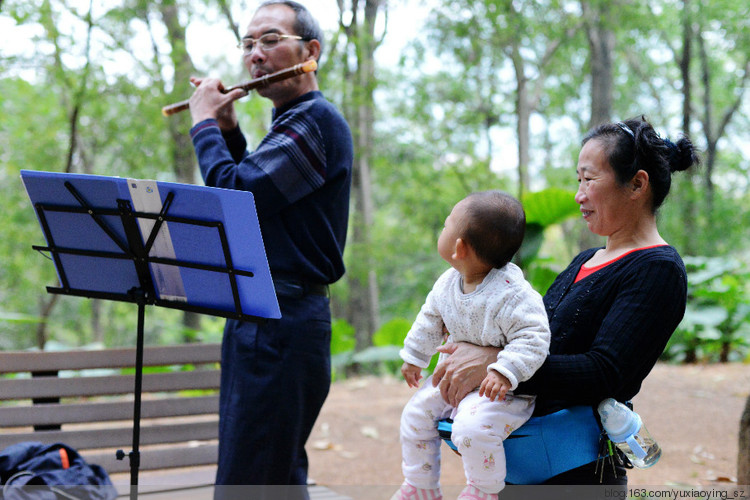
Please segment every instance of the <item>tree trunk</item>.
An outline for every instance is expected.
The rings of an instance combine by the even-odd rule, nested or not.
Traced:
[[[683,50],[679,61],[682,83],[682,96],[683,100],[682,113],[682,129],[685,134],[690,135],[692,116],[692,88],[690,71],[692,56],[692,44],[694,33],[691,6],[691,0],[683,0],[682,18],[683,40]],[[679,198],[681,202],[681,213],[690,215],[684,218],[685,229],[682,241],[682,247],[686,255],[698,255],[695,241],[699,239],[693,237],[698,231],[696,224],[699,219],[695,193],[696,169],[689,169],[689,175],[680,178]]]
[[[748,396],[746,403],[740,422],[739,430],[738,455],[737,485],[746,486],[750,485],[750,396]]]
[[[518,199],[522,199],[523,194],[529,189],[530,181],[529,173],[530,151],[530,120],[533,109],[530,103],[528,88],[528,81],[525,74],[525,68],[517,47],[514,50],[514,62],[517,88],[516,89],[517,98],[516,103],[517,127],[518,151]]]
[[[718,153],[718,144],[720,140],[726,134],[726,128],[740,107],[742,103],[747,82],[750,77],[750,56],[745,56],[744,66],[739,79],[734,85],[736,89],[733,101],[724,109],[715,109],[711,99],[713,95],[711,65],[709,64],[710,56],[707,51],[702,31],[697,34],[698,49],[701,66],[701,80],[703,87],[703,105],[704,109],[703,128],[707,144],[706,149],[704,167],[704,176],[706,207],[703,216],[705,220],[713,221],[714,193],[713,175]],[[718,118],[715,125],[714,118]],[[710,252],[710,248],[703,250]]]
[[[682,126],[684,134],[689,134],[691,123],[691,108],[692,88],[690,74],[690,69],[692,57],[692,42],[694,34],[691,7],[691,0],[683,0],[683,7],[682,11],[683,17],[682,21],[683,37],[683,51],[679,63],[680,70],[681,74],[683,103],[682,112]]]
[[[160,13],[166,28],[171,47],[171,59],[174,69],[173,99],[180,100],[177,96],[189,95],[192,90],[189,85],[189,77],[195,74],[195,67],[186,48],[186,29],[180,22],[178,7],[173,0],[164,0],[160,6]],[[169,130],[173,146],[172,153],[173,169],[178,182],[190,184],[195,183],[195,164],[192,143],[186,131],[190,129],[191,123],[190,113],[180,113],[171,117],[168,123]],[[200,329],[200,320],[201,316],[197,313],[186,311],[183,314],[183,324],[187,331]],[[187,332],[183,340],[188,343],[195,337]]]
[[[707,144],[704,168],[704,182],[705,186],[706,214],[707,220],[712,220],[713,202],[714,193],[712,177],[715,158],[716,146],[718,139],[714,134],[713,113],[713,109],[711,103],[711,77],[706,49],[702,33],[698,33],[698,43],[701,66],[701,81],[703,86],[704,96],[704,111],[703,126]]]
[[[59,298],[59,294],[50,294],[45,298],[41,298],[40,309],[40,321],[37,325],[36,332],[36,344],[39,349],[43,350],[47,340],[47,331],[48,321]],[[66,158],[65,172],[70,174],[73,170],[73,160],[78,141],[77,127],[79,120],[80,103],[76,101],[70,113],[69,124],[69,139],[68,152]]]
[[[53,309],[59,298],[59,294],[49,294],[47,297],[40,300],[40,319],[36,329],[36,339],[37,347],[41,350],[43,350],[47,339],[47,331],[48,321],[51,315]]]
[[[180,24],[178,7],[171,1],[164,1],[160,7],[160,12],[166,28],[171,47],[171,59],[174,69],[174,81],[172,97],[189,95],[192,89],[189,84],[189,77],[195,74],[195,68],[186,48],[186,42],[185,27]],[[171,117],[169,121],[169,132],[173,140],[174,145],[172,152],[173,168],[178,182],[189,183],[195,183],[195,165],[193,149],[189,136],[185,133],[191,126],[190,113],[181,113]]]
[[[518,150],[518,175],[519,179],[518,198],[521,199],[525,192],[531,189],[530,172],[531,115],[538,109],[544,87],[546,68],[564,39],[574,36],[575,30],[571,28],[560,38],[550,38],[543,52],[538,54],[538,62],[531,72],[536,74],[534,80],[530,80],[527,76],[527,66],[521,52],[522,43],[524,37],[520,30],[511,40],[510,57],[512,61],[516,78],[516,106]],[[525,24],[521,13],[517,11],[510,1],[508,5],[511,22],[518,26]]]
[[[104,334],[102,326],[101,317],[102,317],[101,313],[103,302],[102,300],[92,299],[91,302],[91,318],[90,322],[92,333],[92,341],[95,343],[104,343]]]
[[[590,51],[591,83],[591,114],[589,124],[590,129],[600,124],[611,120],[612,113],[614,80],[613,75],[613,56],[615,44],[615,34],[609,27],[612,23],[608,2],[598,2],[594,5],[589,4],[586,0],[582,0],[582,6]]]
[[[354,326],[356,334],[356,351],[372,345],[372,335],[378,327],[378,317],[379,313],[377,279],[370,232],[374,218],[371,171],[372,145],[374,141],[374,95],[375,84],[374,53],[378,45],[374,33],[377,14],[383,4],[383,0],[366,0],[363,20],[358,22],[357,1],[352,8],[350,25],[342,25],[356,56],[356,67],[353,72],[355,86],[350,93],[351,102],[344,109],[354,137],[355,151],[352,191],[354,212],[351,223],[352,236],[347,251],[350,257],[347,278],[349,293],[348,321]],[[344,14],[343,3],[339,1],[340,19],[350,17]]]
[[[55,55],[54,59],[57,72],[61,76],[63,91],[60,98],[64,107],[70,106],[68,113],[69,130],[68,145],[65,167],[65,173],[73,173],[74,165],[74,159],[78,149],[78,129],[80,112],[86,98],[91,58],[91,35],[93,28],[93,23],[91,15],[93,1],[90,1],[86,18],[87,23],[86,42],[86,62],[82,72],[76,72],[79,78],[77,87],[74,89],[74,82],[69,76],[62,59],[62,51],[59,46],[58,39],[59,33],[55,30],[50,31],[49,27],[54,25],[54,21],[50,20],[42,24],[48,27],[48,35],[55,48]],[[59,298],[59,294],[50,294],[46,300],[42,297],[40,305],[40,321],[37,326],[36,333],[36,338],[38,349],[43,349],[47,340],[47,329],[48,321]]]
[[[587,0],[581,2],[584,17],[584,24],[589,44],[591,75],[591,111],[589,123],[590,129],[611,120],[612,115],[614,82],[613,71],[613,56],[615,44],[615,35],[609,27],[612,23],[610,10],[608,2],[597,2],[590,5]],[[580,248],[590,248],[601,244],[601,238],[584,227],[579,238]]]

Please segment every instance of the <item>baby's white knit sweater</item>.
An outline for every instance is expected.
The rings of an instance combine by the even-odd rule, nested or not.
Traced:
[[[462,290],[462,277],[456,269],[450,268],[438,278],[427,298],[405,340],[404,347],[400,353],[403,360],[426,369],[440,344],[444,341],[444,325],[450,334],[447,342],[467,342],[483,346],[503,347],[496,362],[487,367],[499,372],[510,380],[513,391],[519,383],[528,379],[542,364],[548,355],[550,338],[549,324],[541,295],[526,281],[520,268],[511,262],[502,268],[492,270],[472,293],[465,294]]]

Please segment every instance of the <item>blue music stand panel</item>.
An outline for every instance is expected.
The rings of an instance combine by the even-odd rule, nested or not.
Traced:
[[[258,222],[253,195],[249,192],[175,183],[137,180],[115,177],[22,170],[21,176],[32,204],[54,207],[82,207],[81,203],[67,186],[72,185],[89,207],[99,210],[116,212],[119,199],[130,203],[140,224],[153,224],[153,218],[137,217],[138,213],[158,214],[169,193],[173,196],[165,214],[167,222],[160,227],[158,236],[164,252],[172,255],[159,255],[155,245],[148,257],[167,257],[196,267],[150,263],[149,267],[155,290],[160,299],[180,309],[179,302],[216,311],[230,318],[236,309],[229,273],[206,270],[204,266],[227,267],[224,247],[228,247],[232,268],[252,275],[234,274],[243,315],[267,318],[281,318]],[[105,293],[122,294],[141,284],[133,260],[113,257],[124,252],[88,213],[51,210],[44,210],[50,240],[47,244],[53,247],[104,253],[96,256],[61,253],[56,268],[59,280],[63,271],[70,288]],[[117,239],[127,246],[127,235],[120,215],[108,213],[99,217]],[[224,246],[216,226],[198,224],[193,221],[223,225],[226,241]],[[141,225],[140,230],[144,245],[149,235],[149,229]],[[151,209],[138,208],[146,203]]]

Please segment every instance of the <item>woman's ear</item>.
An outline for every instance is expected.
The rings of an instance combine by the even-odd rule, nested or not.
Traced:
[[[634,197],[639,197],[646,193],[649,186],[649,176],[647,172],[643,170],[639,170],[634,176],[631,180],[630,184],[631,192]]]

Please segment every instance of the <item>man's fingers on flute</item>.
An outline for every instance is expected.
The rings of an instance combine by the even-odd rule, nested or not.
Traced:
[[[249,92],[245,90],[241,89],[236,89],[227,94],[231,99],[233,101],[244,97],[247,96]]]

